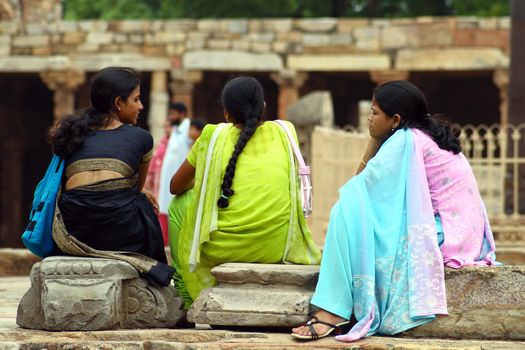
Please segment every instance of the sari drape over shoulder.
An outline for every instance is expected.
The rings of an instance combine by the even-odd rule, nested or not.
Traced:
[[[280,127],[271,123],[263,123],[256,131],[239,157],[233,182],[234,194],[227,209],[218,208],[217,201],[221,193],[221,183],[226,166],[241,131],[230,124],[207,125],[188,156],[188,160],[196,169],[194,189],[174,199],[170,209],[170,241],[174,263],[191,298],[196,298],[202,289],[213,286],[215,282],[210,272],[212,267],[225,262],[292,263],[303,264],[319,264],[320,252],[314,243],[303,214],[300,200],[297,171],[293,153],[289,152],[288,139]],[[180,232],[172,227],[180,227]],[[180,208],[188,206],[185,211]],[[180,212],[186,213],[181,217]]]
[[[424,160],[425,173],[428,179],[428,184],[434,215],[438,216],[442,227],[442,231],[446,234],[440,246],[445,266],[457,268],[467,265],[491,265],[495,263],[495,248],[493,236],[485,206],[482,199],[471,167],[462,152],[456,155],[443,151],[428,135],[417,129],[413,129],[415,150]],[[442,171],[445,166],[446,171]]]
[[[411,129],[399,130],[386,141],[360,174],[349,180],[339,191],[340,196],[331,213],[319,279],[312,303],[317,306],[347,319],[354,315],[358,323],[346,335],[336,336],[337,340],[350,341],[375,334],[395,334],[431,321],[439,314],[447,314],[447,309],[443,257],[438,244],[436,223],[423,156]],[[485,235],[490,241],[493,237],[489,226],[485,226]],[[456,233],[444,231],[445,242]],[[493,261],[494,256],[489,254],[486,259]]]

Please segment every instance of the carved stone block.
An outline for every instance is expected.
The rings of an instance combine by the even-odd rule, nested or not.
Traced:
[[[50,257],[34,265],[31,274],[31,288],[23,297],[19,305],[17,315],[17,325],[26,328],[58,331],[73,330],[97,330],[139,328],[174,327],[185,318],[182,300],[173,286],[163,287],[152,286],[138,276],[138,272],[128,263],[116,260],[75,257]]]
[[[256,326],[287,327],[298,324],[306,320],[310,310],[309,302],[317,281],[319,266],[264,264],[250,264],[228,263],[216,267],[211,271],[217,280],[217,287],[204,290],[193,304],[188,312],[188,321],[214,325],[239,326]]]

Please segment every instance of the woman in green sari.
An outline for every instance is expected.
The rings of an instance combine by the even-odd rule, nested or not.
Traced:
[[[223,89],[221,98],[227,123],[206,126],[184,162],[172,179],[170,189],[175,196],[169,209],[169,235],[173,264],[177,271],[174,277],[177,289],[185,299],[187,309],[202,289],[213,286],[216,282],[210,272],[213,267],[226,262],[319,264],[320,252],[313,240],[302,211],[296,165],[287,134],[277,123],[261,121],[265,106],[263,89],[258,81],[251,77],[238,77],[228,82]],[[287,122],[289,129],[294,130],[292,125]]]

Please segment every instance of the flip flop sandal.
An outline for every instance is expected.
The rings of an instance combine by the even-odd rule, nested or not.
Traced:
[[[291,333],[291,336],[297,339],[306,340],[314,340],[326,337],[332,333],[333,331],[335,335],[343,334],[349,331],[350,321],[345,321],[335,324],[331,324],[327,322],[321,321],[316,317],[314,316],[311,320],[307,322],[304,326],[308,326],[311,334],[309,335],[300,335],[295,333]],[[317,332],[314,327],[315,324],[322,324],[331,328],[321,335],[320,336]]]

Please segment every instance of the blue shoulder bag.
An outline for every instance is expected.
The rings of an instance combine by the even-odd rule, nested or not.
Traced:
[[[43,258],[52,255],[56,249],[56,245],[52,237],[52,229],[55,207],[56,198],[61,184],[64,167],[64,162],[61,157],[54,154],[44,177],[38,184],[35,191],[29,220],[29,224],[22,235],[22,240],[26,248],[36,255]]]

